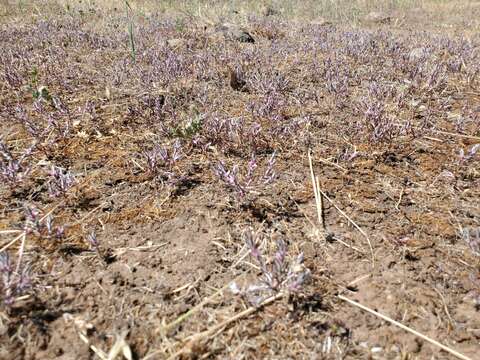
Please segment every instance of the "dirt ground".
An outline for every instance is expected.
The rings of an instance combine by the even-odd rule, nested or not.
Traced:
[[[199,2],[189,10],[163,4],[161,10],[148,2],[82,2],[71,4],[43,0],[35,5],[13,2],[3,6],[0,22],[0,276],[0,359],[464,359],[478,359],[480,346],[480,10],[478,2],[438,2],[385,6],[379,10],[362,2],[338,2],[345,8],[303,10],[290,15],[286,0],[247,8]],[[322,194],[315,198],[312,171]]]

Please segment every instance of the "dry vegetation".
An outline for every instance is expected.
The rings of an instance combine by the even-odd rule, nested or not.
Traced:
[[[421,359],[478,358],[480,335],[480,78],[479,3],[454,1],[275,1],[268,6],[259,2],[101,1],[11,1],[0,5],[0,205],[0,359],[107,359],[226,358]],[[444,345],[433,344],[421,334]]]

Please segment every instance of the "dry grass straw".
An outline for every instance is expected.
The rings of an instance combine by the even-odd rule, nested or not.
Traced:
[[[9,242],[4,245],[0,248],[0,253],[8,249],[15,244],[18,240],[22,239],[22,246],[23,248],[26,236],[27,235],[25,230],[9,229],[0,232],[0,234],[21,233]],[[67,200],[63,199],[54,206],[40,218],[39,222],[42,222],[58,208],[64,205]],[[104,205],[104,203],[102,203],[86,215],[81,219],[69,225],[72,226],[82,223],[90,216]],[[88,181],[88,178],[76,185],[79,188],[85,185]]]
[[[319,190],[320,188],[319,181],[318,177],[315,176],[313,168],[311,155],[310,150],[308,154],[309,161],[310,171],[314,193],[317,212],[317,215],[318,221],[323,231],[325,231],[326,230],[325,225],[323,209],[323,197]]]
[[[371,309],[365,306],[342,295],[338,295],[338,298],[348,303],[384,320],[412,334],[447,352],[462,360],[474,360],[450,348],[427,336],[399,322],[394,320],[389,317]]]
[[[163,337],[167,335],[174,330],[181,324],[202,309],[206,305],[211,302],[214,298],[222,294],[224,290],[226,290],[231,283],[227,283],[226,285],[205,299],[188,311],[180,316],[176,319],[169,323],[162,326],[158,331]]]
[[[20,234],[1,248],[0,249],[0,253],[8,249],[9,248],[19,240],[22,239],[22,243],[21,245],[22,253],[25,244],[26,236],[26,231],[24,230],[5,230],[4,233],[16,233],[21,232]],[[53,211],[63,204],[63,201],[62,201],[56,205],[45,214],[39,221],[40,222],[44,221],[49,215],[53,213]]]
[[[70,314],[67,313],[63,315],[65,321],[73,324],[78,335],[82,342],[84,342],[95,355],[102,360],[112,360],[119,359],[120,353],[124,359],[128,360],[132,360],[133,358],[132,352],[128,344],[125,339],[128,332],[125,331],[115,336],[116,339],[113,345],[108,354],[101,349],[92,344],[88,338],[87,334],[87,330],[93,328],[93,325],[82,320],[74,317]]]
[[[63,316],[64,321],[68,324],[73,325],[81,341],[87,345],[91,351],[95,354],[102,360],[108,360],[107,355],[104,351],[98,348],[90,342],[87,336],[87,330],[93,328],[93,325],[85,321],[73,316],[66,312]]]
[[[375,258],[372,244],[370,238],[366,232],[361,228],[343,211],[320,189],[319,180],[314,173],[313,168],[313,164],[311,155],[311,151],[309,151],[308,154],[309,163],[312,180],[313,188],[315,195],[316,205],[319,222],[323,230],[325,227],[323,212],[323,198],[327,199],[337,210],[340,214],[344,217],[365,237],[367,241],[371,255],[372,267],[373,269],[375,266]]]
[[[190,336],[185,339],[186,342],[182,349],[170,356],[168,359],[174,359],[179,357],[192,351],[196,344],[209,339],[217,335],[227,328],[231,324],[254,313],[260,309],[284,297],[285,293],[281,292],[266,299],[258,306],[252,306],[237,314],[219,323],[204,331]],[[145,360],[150,359],[153,354],[152,354],[142,359]]]
[[[262,308],[275,302],[275,301],[284,297],[286,293],[282,291],[264,300],[258,306],[251,306],[244,310],[217,324],[206,330],[189,336],[181,341],[183,344],[181,349],[170,356],[169,359],[179,358],[183,355],[193,354],[197,344],[209,340],[223,331],[230,325],[254,313]],[[224,291],[233,283],[239,279],[242,275],[228,283],[203,300],[191,309],[171,322],[160,327],[157,331],[162,337],[166,337],[170,333],[174,331],[184,322],[200,311],[216,297],[223,295]],[[154,359],[158,354],[165,354],[165,349],[159,349],[145,356],[142,360]],[[175,292],[188,287],[190,283],[174,290]],[[240,259],[232,268],[233,268],[246,257],[242,255]],[[247,264],[258,269],[258,267],[247,262]]]

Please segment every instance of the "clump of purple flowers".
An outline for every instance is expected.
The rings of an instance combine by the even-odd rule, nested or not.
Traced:
[[[86,240],[93,250],[98,253],[99,251],[99,247],[100,243],[95,232],[95,231],[92,230],[86,237]]]
[[[275,151],[268,161],[265,172],[261,176],[256,176],[257,163],[255,155],[253,153],[249,162],[248,162],[246,175],[242,177],[239,173],[239,165],[234,165],[230,171],[228,169],[223,161],[221,161],[214,166],[213,170],[216,176],[221,180],[240,197],[244,197],[255,187],[272,183],[275,179],[276,175],[274,168],[276,160],[275,158],[276,154]]]
[[[52,167],[48,175],[49,175],[50,179],[48,183],[48,192],[51,197],[58,197],[65,194],[76,182],[74,175],[67,171],[61,168],[56,166],[52,166]]]
[[[56,239],[58,240],[63,238],[65,234],[65,230],[63,226],[54,225],[54,218],[50,214],[43,219],[40,216],[40,211],[33,207],[27,206],[25,209],[25,217],[24,230],[26,234],[33,234],[40,237],[51,239]]]
[[[147,171],[153,178],[159,175],[165,175],[168,179],[173,180],[174,176],[173,168],[176,163],[182,158],[182,148],[181,143],[177,140],[173,145],[171,149],[164,147],[156,146],[151,150],[143,152],[142,154],[146,165]]]
[[[370,98],[365,98],[361,99],[361,103],[364,119],[363,127],[368,131],[371,141],[376,142],[383,141],[391,139],[394,129],[394,125],[392,121],[388,116],[386,112],[385,105],[382,101],[375,97]]]
[[[6,306],[10,306],[16,301],[14,300],[23,294],[31,288],[31,279],[28,267],[21,269],[18,265],[15,270],[7,252],[2,252],[0,255],[0,274],[1,278],[0,285],[0,295],[3,302]]]
[[[357,150],[355,146],[353,148],[345,147],[341,149],[340,150],[338,156],[337,154],[337,159],[340,161],[350,162],[355,159],[362,155],[362,153],[358,151]]]
[[[474,144],[466,154],[465,153],[463,149],[461,149],[459,151],[459,161],[460,163],[464,163],[472,159],[480,149],[480,144]]]
[[[465,228],[461,230],[461,235],[463,239],[469,247],[470,249],[475,255],[480,256],[480,228]]]
[[[291,261],[287,261],[287,248],[284,240],[278,240],[276,244],[276,250],[274,254],[273,259],[269,262],[265,259],[257,245],[258,241],[257,236],[254,235],[250,229],[244,233],[244,240],[252,258],[258,263],[261,272],[260,283],[250,285],[244,289],[240,289],[236,283],[232,283],[230,288],[234,294],[239,294],[243,296],[251,303],[258,306],[265,298],[273,294],[281,292],[299,292],[310,277],[311,271],[303,265],[304,259],[303,252]]]
[[[23,180],[29,173],[31,169],[30,167],[25,165],[25,161],[32,153],[35,147],[35,144],[29,148],[18,158],[13,155],[2,140],[0,138],[0,178],[7,182],[11,185],[16,185]]]

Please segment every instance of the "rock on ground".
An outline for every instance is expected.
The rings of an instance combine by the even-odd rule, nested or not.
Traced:
[[[390,18],[392,17],[387,14],[382,12],[373,11],[366,15],[365,20],[368,23],[385,24],[390,23],[392,19]]]
[[[255,40],[251,34],[249,33],[244,29],[237,25],[229,23],[224,23],[218,27],[218,31],[222,33],[227,39],[233,40],[245,43],[255,43]]]

